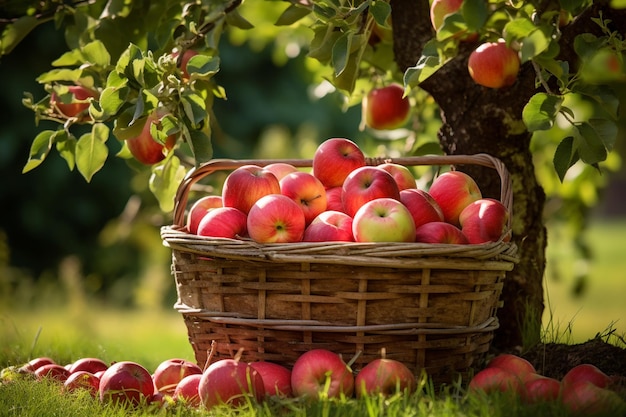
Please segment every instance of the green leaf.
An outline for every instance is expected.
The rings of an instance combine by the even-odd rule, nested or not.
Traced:
[[[175,155],[171,155],[160,163],[152,166],[152,173],[149,182],[149,187],[151,191],[156,198],[162,211],[167,213],[174,210],[175,196],[180,183],[184,178],[187,170],[180,164],[180,160]]]
[[[81,78],[83,70],[79,69],[68,69],[65,68],[61,69],[54,69],[50,71],[43,73],[35,79],[41,84],[54,82],[55,81],[60,81],[77,82]]]
[[[317,17],[323,21],[329,21],[337,16],[337,7],[331,7],[315,2],[313,5],[313,12]]]
[[[69,66],[76,66],[80,65],[84,62],[82,52],[78,49],[74,49],[64,53],[58,58],[52,62],[52,65],[56,67]]]
[[[553,159],[553,164],[561,183],[563,181],[567,172],[572,165],[577,162],[579,158],[573,148],[574,138],[570,136],[562,140],[557,147]]]
[[[583,122],[576,125],[575,128],[578,134],[575,137],[575,145],[582,161],[590,165],[596,164],[605,160],[607,156],[607,151],[602,140],[593,125],[587,122]]]
[[[111,57],[104,44],[100,41],[96,40],[85,45],[81,50],[85,61],[102,67],[106,67],[110,65]]]
[[[461,7],[461,11],[464,19],[470,32],[475,32],[481,29],[487,20],[489,15],[488,2],[481,0],[463,0]]]
[[[577,86],[576,92],[590,98],[606,112],[612,119],[616,120],[618,117],[618,113],[620,106],[620,102],[614,91],[611,87],[604,85],[594,85],[582,84]]]
[[[226,14],[226,22],[230,25],[238,28],[244,30],[248,30],[254,28],[254,25],[252,24],[239,13],[237,9],[234,9]]]
[[[75,164],[76,147],[77,139],[72,135],[68,135],[66,131],[59,131],[56,141],[56,148],[60,155],[66,162],[70,171],[74,170]]]
[[[371,3],[369,8],[369,12],[374,18],[377,24],[381,26],[386,26],[388,19],[391,13],[391,8],[390,4],[386,1],[380,0],[376,0]]]
[[[333,27],[330,27],[323,25],[314,28],[314,35],[309,49],[308,56],[315,59],[324,64],[328,63],[332,59],[333,47],[340,36],[342,36],[341,32],[333,30]]]
[[[46,158],[54,143],[57,132],[58,131],[46,130],[39,133],[34,139],[30,148],[28,160],[22,170],[22,174],[28,172],[40,165]]]
[[[468,32],[468,26],[460,12],[455,12],[457,13],[452,13],[445,16],[442,26],[439,29],[436,34],[436,40],[442,41],[457,37],[461,33]]]
[[[190,75],[195,75],[202,77],[208,77],[213,75],[219,71],[220,67],[220,57],[213,57],[205,55],[199,54],[194,56],[188,61],[187,66],[187,70]]]
[[[213,156],[213,152],[211,138],[209,129],[198,130],[194,129],[189,131],[189,136],[190,138],[189,143],[195,159],[196,165],[209,161]]]
[[[199,95],[195,93],[191,92],[186,92],[181,98],[181,103],[183,107],[186,117],[192,122],[194,126],[198,126],[201,122],[207,118],[207,113],[206,104],[203,98]]]
[[[612,150],[615,144],[618,134],[618,125],[612,120],[604,118],[590,118],[588,122],[590,126],[597,134],[597,135],[602,142],[604,146],[608,151]]]
[[[300,6],[296,4],[292,4],[284,10],[275,23],[276,26],[288,26],[297,22],[311,13],[310,9]]]
[[[575,37],[574,42],[574,49],[578,56],[584,59],[595,55],[598,50],[604,45],[604,40],[590,33],[583,33]]]
[[[334,75],[338,76],[346,69],[350,55],[351,45],[353,33],[352,31],[348,31],[338,38],[332,48],[332,64],[334,71]]]
[[[0,39],[0,56],[9,54],[40,22],[35,16],[22,16],[12,23],[6,26],[2,32]]]
[[[561,96],[552,95],[545,93],[536,93],[525,106],[522,113],[522,119],[530,133],[539,130],[546,130],[551,128],[564,100]]]
[[[529,18],[517,18],[512,20],[505,25],[503,32],[506,33],[506,38],[507,42],[516,39],[522,39],[530,35],[534,31],[538,29]]]
[[[94,124],[90,133],[85,134],[79,138],[76,144],[76,165],[79,171],[88,183],[90,182],[94,174],[103,167],[108,155],[108,149],[105,143],[109,135],[109,128],[105,125],[101,123]]]
[[[546,50],[547,50],[550,44],[550,37],[544,33],[541,29],[537,29],[530,33],[529,35],[522,39],[520,51],[520,57],[522,64],[537,56]]]
[[[100,112],[91,116],[99,120],[104,120],[117,114],[126,101],[128,95],[129,89],[125,87],[121,88],[115,87],[107,87],[102,92],[98,101]]]

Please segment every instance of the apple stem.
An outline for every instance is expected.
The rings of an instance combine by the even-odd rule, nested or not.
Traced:
[[[212,340],[210,349],[206,352],[208,353],[206,361],[203,370],[204,371],[208,368],[212,361],[213,356],[214,356],[217,344],[215,340]]]
[[[363,352],[362,351],[357,351],[346,365],[351,369],[354,363]]]
[[[240,361],[244,351],[244,348],[242,347],[240,347],[235,355],[233,359],[238,362]]]

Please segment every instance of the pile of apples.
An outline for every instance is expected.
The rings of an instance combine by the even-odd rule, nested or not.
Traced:
[[[11,373],[15,375],[29,375],[38,381],[48,380],[58,383],[64,392],[71,392],[83,388],[104,403],[115,403],[133,407],[152,404],[163,406],[170,404],[183,403],[191,407],[203,407],[209,409],[219,405],[239,406],[251,399],[261,402],[273,396],[288,398],[300,397],[312,400],[325,396],[331,398],[343,396],[348,397],[379,393],[386,395],[397,392],[412,392],[417,386],[415,376],[404,363],[395,360],[382,358],[372,360],[355,375],[339,354],[323,349],[314,349],[301,354],[291,368],[265,361],[245,362],[236,359],[219,359],[202,368],[193,362],[178,358],[168,359],[160,363],[152,374],[139,363],[131,361],[116,362],[109,365],[99,358],[81,358],[70,364],[63,366],[48,357],[40,357],[32,360],[20,367],[3,370],[3,383],[9,383]]]
[[[186,225],[188,233],[219,238],[243,239],[248,238],[260,243],[315,242],[412,242],[458,244],[474,244],[511,239],[507,234],[508,210],[499,200],[483,197],[478,185],[472,177],[460,171],[447,171],[436,177],[428,190],[418,189],[415,177],[408,167],[389,162],[374,166],[367,165],[364,153],[354,142],[345,138],[331,138],[320,144],[313,155],[311,171],[300,170],[290,164],[279,162],[264,166],[250,165],[240,166],[226,176],[220,195],[204,195],[191,206],[187,214]]]
[[[611,388],[617,384],[617,378],[608,375],[594,365],[586,363],[572,367],[560,380],[539,374],[529,361],[516,355],[510,354],[501,354],[492,359],[484,369],[475,374],[469,383],[469,393],[507,393],[515,395],[525,403],[532,404],[543,402],[560,402],[570,415],[581,415],[588,416],[601,414],[607,415],[618,410],[626,411],[626,402]]]

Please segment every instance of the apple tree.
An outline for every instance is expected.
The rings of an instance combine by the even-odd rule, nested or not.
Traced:
[[[520,262],[507,277],[495,346],[509,348],[537,339],[543,310],[543,282],[547,236],[544,217],[546,191],[537,174],[549,153],[550,181],[575,181],[581,171],[601,171],[617,139],[619,98],[614,87],[626,79],[624,66],[626,1],[546,0],[539,1],[461,0],[425,0],[288,0],[280,2],[229,0],[126,0],[26,1],[4,4],[0,54],[16,53],[23,38],[38,25],[51,21],[65,33],[68,49],[37,79],[43,91],[27,93],[22,103],[33,110],[35,122],[54,122],[56,129],[42,129],[34,139],[23,172],[39,167],[51,152],[58,152],[71,170],[76,169],[88,182],[113,157],[125,158],[130,164],[151,172],[149,185],[164,212],[172,211],[176,186],[190,168],[213,158],[212,131],[220,126],[212,111],[215,100],[225,100],[228,92],[215,80],[221,64],[220,46],[230,34],[245,38],[247,29],[270,22],[274,27],[254,42],[275,42],[284,59],[305,52],[320,84],[341,93],[344,109],[358,105],[371,88],[398,82],[412,102],[413,117],[402,134],[408,154],[440,153],[453,154],[489,153],[503,160],[512,175],[514,199],[513,239],[520,249]],[[468,70],[468,58],[482,43],[501,42],[514,53],[504,63],[477,60],[472,76]],[[473,175],[486,196],[499,196],[499,179],[490,171],[461,166]],[[424,139],[424,125],[434,108],[439,113],[440,127],[436,138]],[[514,76],[504,83],[485,84],[500,76],[496,66],[512,67]],[[108,156],[107,141],[119,141],[119,153]],[[521,322],[530,323],[531,329],[520,329]]]

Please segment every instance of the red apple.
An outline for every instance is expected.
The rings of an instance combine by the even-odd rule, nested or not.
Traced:
[[[22,366],[21,369],[28,372],[33,372],[40,367],[44,365],[52,364],[56,364],[56,363],[52,358],[48,357],[40,357],[32,359]]]
[[[198,236],[205,236],[223,238],[238,239],[247,236],[247,215],[238,209],[233,207],[219,207],[212,209],[206,213],[198,225],[197,232]]]
[[[445,221],[458,226],[459,224],[459,215],[464,208],[474,201],[482,198],[482,194],[475,180],[469,175],[460,171],[447,171],[436,177],[430,187],[428,192],[435,200],[443,212]]]
[[[520,66],[520,59],[518,53],[507,45],[503,39],[496,42],[488,42],[481,45],[470,54],[468,62],[468,70],[471,77],[476,83],[482,86],[492,88],[501,88],[513,85],[517,79]]]
[[[126,140],[127,147],[136,160],[146,165],[152,165],[162,161],[165,157],[167,152],[172,149],[176,140],[176,135],[170,135],[166,138],[165,143],[161,143],[154,139],[151,133],[151,125],[160,125],[160,111],[155,111],[146,117],[142,130],[138,136]]]
[[[294,395],[298,397],[303,396],[313,399],[318,399],[322,393],[329,398],[336,398],[342,395],[348,397],[352,396],[354,389],[354,377],[352,372],[339,355],[331,351],[324,349],[313,349],[304,353],[297,358],[292,368],[291,384]]]
[[[231,172],[226,178],[223,185],[222,194],[223,207],[236,207],[247,215],[251,207],[262,197],[271,194],[280,194],[280,188],[279,181],[273,173],[256,165],[244,165]]]
[[[84,370],[78,370],[71,373],[67,378],[64,383],[64,389],[69,392],[73,392],[77,390],[82,389],[86,390],[94,397],[98,396],[99,390],[100,379],[92,373]]]
[[[415,178],[413,174],[409,169],[409,168],[403,165],[394,163],[384,163],[377,166],[390,173],[396,182],[400,191],[407,189],[416,189],[416,183]]]
[[[195,201],[188,211],[187,220],[187,228],[189,233],[196,234],[198,226],[201,220],[208,211],[214,208],[223,207],[221,196],[213,195],[206,195]]]
[[[208,409],[221,404],[228,404],[236,407],[245,403],[247,398],[251,397],[259,402],[263,399],[264,392],[264,384],[261,375],[251,366],[246,363],[231,359],[223,359],[212,363],[203,373],[199,385],[198,391],[203,405]]]
[[[149,371],[141,365],[132,361],[121,361],[113,364],[102,374],[99,387],[99,396],[101,401],[134,406],[151,399],[155,391],[152,377]]]
[[[281,194],[271,194],[260,198],[252,207],[248,213],[247,222],[248,235],[255,241],[261,243],[276,243],[297,242],[302,240],[305,228],[305,216],[299,204],[294,201],[290,198]]]
[[[381,393],[385,395],[389,395],[401,392],[411,393],[416,387],[416,378],[412,371],[403,363],[396,360],[384,358],[379,358],[370,362],[361,369],[355,378],[356,396],[359,398],[365,395]]]
[[[442,210],[429,193],[423,190],[415,188],[400,190],[400,200],[409,210],[413,218],[416,228],[424,224],[429,222],[444,221],[444,216]]]
[[[298,169],[294,166],[288,163],[280,162],[277,162],[266,165],[264,168],[273,173],[279,181],[288,174],[295,172],[298,172]]]
[[[362,112],[365,125],[373,129],[382,130],[392,130],[403,126],[409,119],[411,105],[408,97],[404,97],[404,88],[397,84],[392,84],[387,86],[373,89],[369,91],[362,101]]]
[[[350,172],[357,168],[365,165],[365,157],[362,151],[356,143],[344,138],[332,138],[324,141],[317,148],[314,154],[312,162],[313,173],[322,183],[327,188],[341,186]]]
[[[164,360],[159,364],[152,375],[155,389],[160,392],[168,394],[172,394],[181,379],[188,375],[197,374],[201,374],[202,370],[198,365],[185,359],[175,358]]]
[[[354,241],[352,229],[353,219],[343,212],[330,210],[320,213],[305,230],[302,240],[308,242],[342,241],[349,242]]]
[[[88,357],[84,358],[81,358],[72,363],[69,369],[70,373],[74,373],[80,371],[86,371],[92,374],[96,374],[97,372],[102,371],[108,369],[109,365],[101,359],[97,358]]]
[[[373,166],[363,166],[352,171],[345,180],[342,187],[342,199],[343,211],[352,217],[355,217],[356,213],[365,203],[378,198],[391,198],[400,201],[400,191],[397,184],[391,174],[381,168]]]
[[[336,187],[326,188],[327,204],[327,211],[338,211],[343,212],[343,206],[341,198],[342,194],[342,189],[341,185]]]
[[[98,94],[92,90],[82,86],[74,85],[68,87],[70,101],[67,103],[68,97],[59,97],[55,92],[51,92],[50,103],[52,107],[58,109],[61,114],[69,118],[80,116],[83,119],[91,119],[91,116],[85,111],[90,107],[90,98],[97,98]]]
[[[197,374],[190,374],[183,377],[176,386],[172,397],[177,400],[180,400],[193,407],[198,407],[201,405],[201,401],[199,393],[199,384],[202,377],[202,373]]]
[[[263,361],[250,362],[250,366],[256,370],[261,375],[264,385],[264,391],[266,396],[291,397],[293,393],[291,386],[291,370],[283,366],[276,363]]]
[[[575,382],[586,381],[591,383],[601,388],[606,388],[611,382],[613,379],[593,364],[584,363],[573,367],[564,375],[561,381],[562,385],[565,386]]]
[[[320,180],[310,173],[297,171],[289,174],[282,178],[279,182],[281,193],[298,203],[303,211],[305,218],[305,223],[308,225],[318,215],[327,209],[327,200],[325,187]]]
[[[391,198],[378,198],[367,202],[358,209],[353,219],[352,226],[352,230],[355,242],[414,242],[416,230],[412,215],[406,207],[398,200]]]
[[[626,402],[615,392],[609,389],[599,387],[591,382],[582,380],[576,381],[562,387],[561,396],[561,402],[570,415],[581,416],[588,416],[601,415],[612,416],[623,415],[626,410]]]
[[[470,392],[482,392],[489,394],[496,392],[503,392],[512,393],[518,396],[523,395],[523,384],[517,375],[505,369],[494,367],[488,367],[475,374],[471,379],[468,387]]]
[[[469,243],[478,244],[488,242],[495,242],[502,238],[506,230],[509,217],[509,213],[506,207],[500,201],[489,198],[481,198],[468,205],[459,215],[459,222],[462,231],[468,239]]]
[[[536,375],[536,371],[533,365],[528,360],[513,354],[501,354],[491,359],[487,366],[489,368],[495,367],[507,370],[511,372],[520,378],[524,382],[529,379],[533,379]]]
[[[535,375],[534,377],[528,378],[524,384],[524,401],[528,403],[548,402],[555,401],[559,398],[561,386],[561,382],[556,379],[539,375]]]
[[[40,380],[45,378],[64,383],[70,374],[69,370],[63,366],[58,364],[46,364],[37,368],[34,372],[35,376]]]
[[[445,222],[436,221],[432,222],[426,223],[416,228],[415,237],[415,241],[420,243],[463,244],[468,244],[467,238],[463,234],[459,228],[449,223]]]

